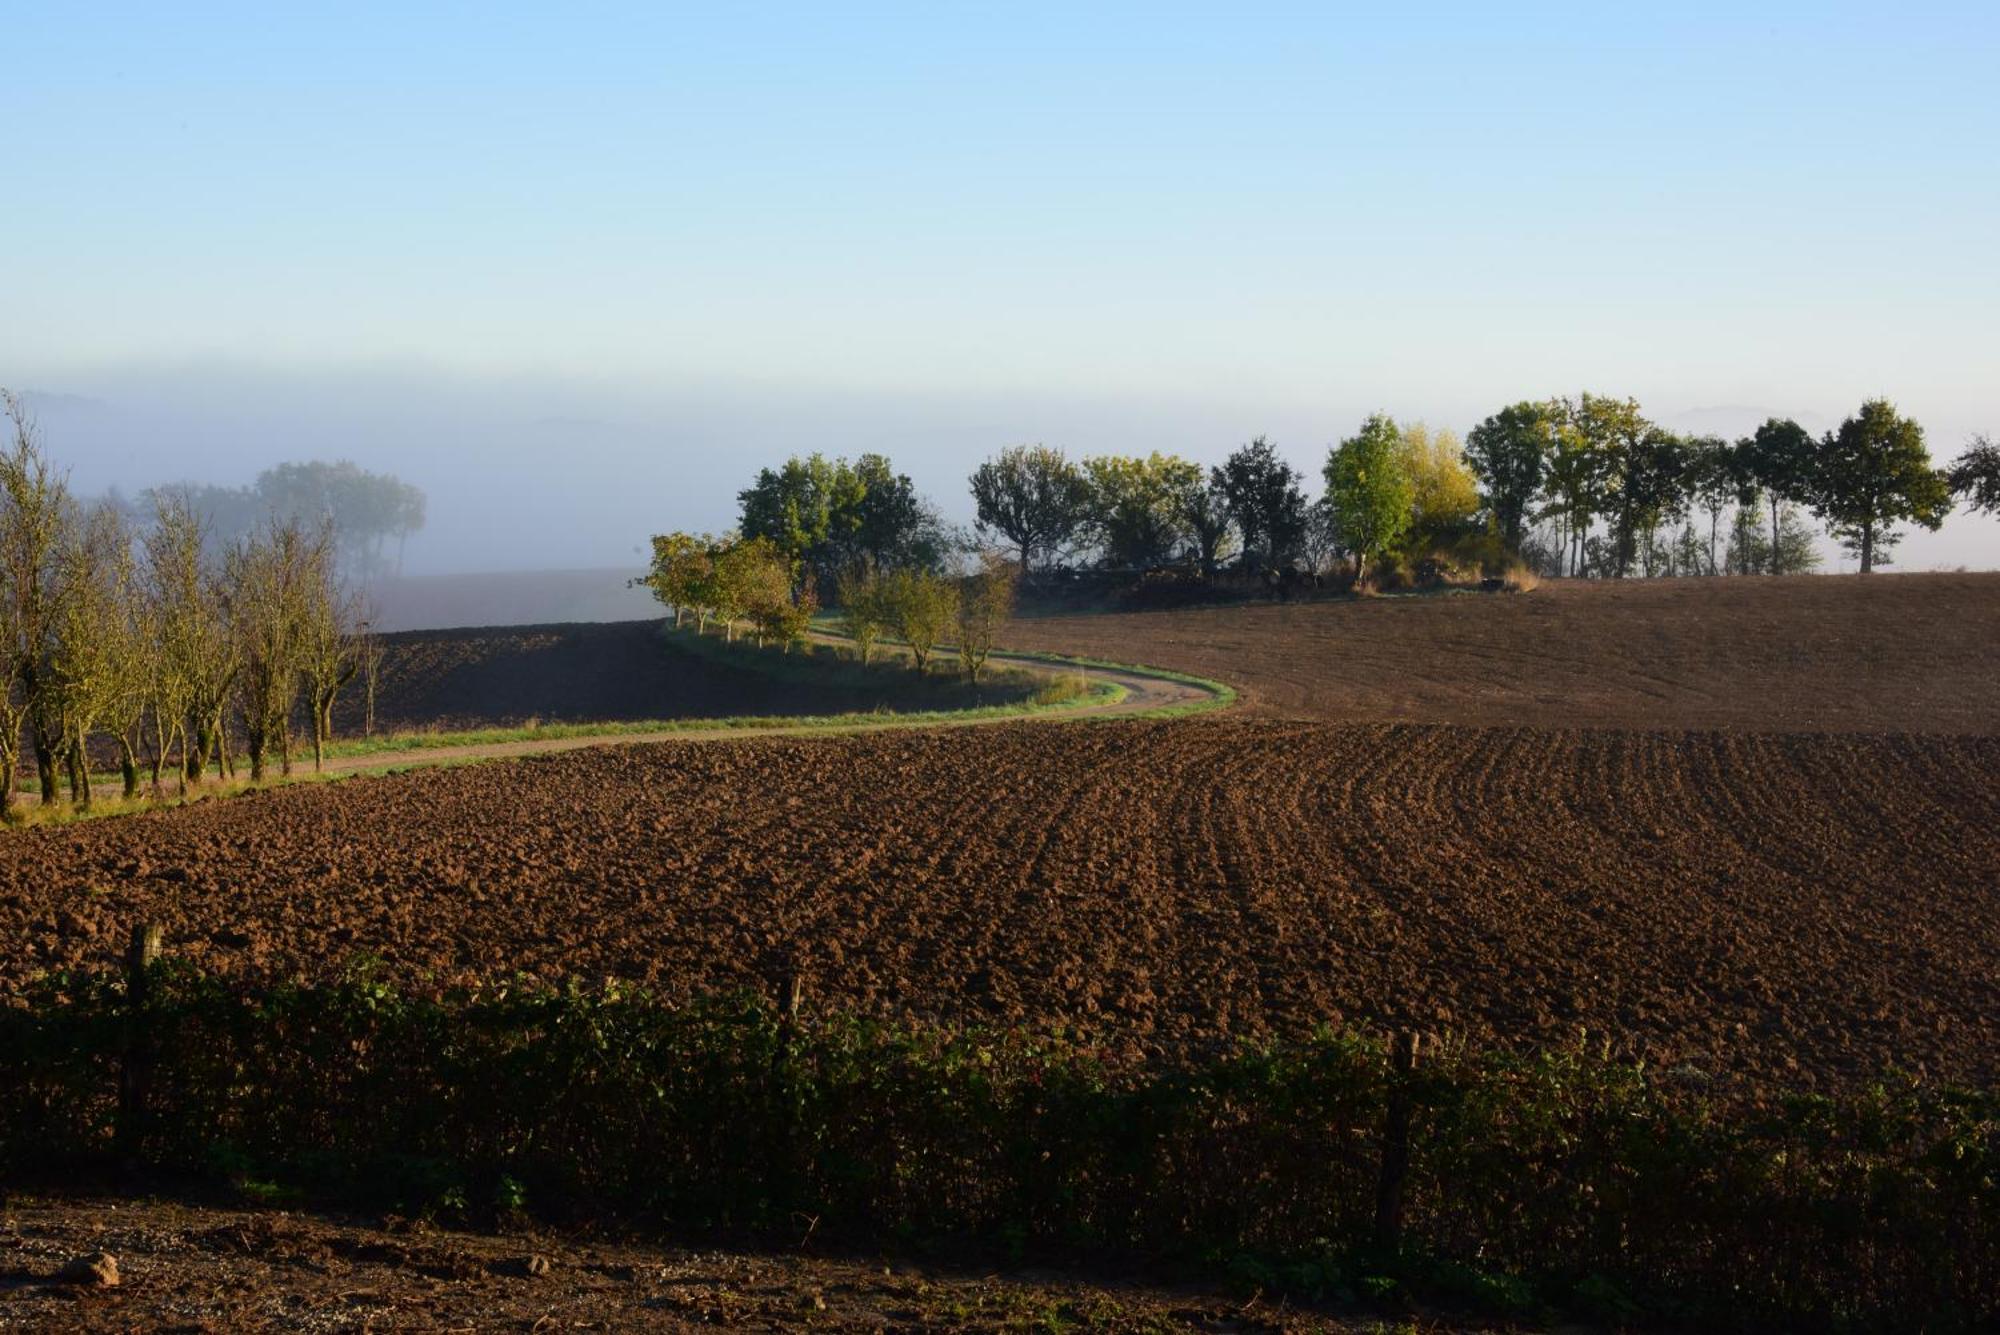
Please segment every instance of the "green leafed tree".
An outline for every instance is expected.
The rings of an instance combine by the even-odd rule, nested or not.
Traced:
[[[885,603],[896,631],[909,646],[918,673],[927,671],[930,659],[937,645],[951,630],[959,615],[959,587],[955,580],[929,571],[905,569],[884,577]]]
[[[856,568],[841,573],[836,589],[841,627],[853,644],[863,667],[869,664],[874,646],[890,620],[884,575],[877,570]]]
[[[1401,435],[1393,419],[1379,414],[1368,417],[1356,434],[1344,440],[1330,452],[1324,468],[1327,510],[1340,544],[1355,555],[1357,588],[1367,579],[1368,558],[1392,546],[1411,524],[1414,486],[1407,468]]]
[[[1267,438],[1260,436],[1233,452],[1212,475],[1213,482],[1227,499],[1230,514],[1241,537],[1245,561],[1275,569],[1296,558],[1307,533],[1308,505],[1300,486],[1301,475],[1286,462]]]
[[[1518,552],[1524,541],[1533,505],[1542,488],[1549,456],[1555,445],[1556,418],[1548,404],[1523,401],[1505,408],[1484,420],[1467,436],[1465,458],[1482,487],[1482,501],[1508,550]]]
[[[1023,575],[1035,570],[1037,562],[1053,563],[1076,542],[1092,518],[1093,494],[1089,477],[1060,450],[1040,445],[1010,447],[978,467],[970,483],[980,527],[1005,539],[1018,554]]]
[[[1809,503],[1819,446],[1805,428],[1791,419],[1769,418],[1751,436],[1737,442],[1747,468],[1768,507],[1770,525],[1767,550],[1775,554],[1782,545],[1782,511],[1786,505]]]
[[[1947,471],[1948,482],[1954,494],[1965,498],[1971,510],[1987,513],[2000,513],[2000,447],[1983,435],[1974,437],[1965,450]]]
[[[1155,452],[1147,456],[1099,456],[1087,460],[1084,467],[1092,489],[1092,530],[1107,562],[1116,567],[1145,569],[1163,564],[1172,559],[1187,535],[1187,521],[1181,502],[1191,488],[1201,485],[1202,469],[1186,459]]]
[[[685,614],[699,610],[713,568],[711,550],[714,544],[712,539],[683,532],[653,535],[651,541],[653,556],[649,572],[643,581],[658,601],[672,611],[676,628],[681,627]]]
[[[1899,414],[1888,400],[1877,398],[1866,401],[1860,410],[1823,438],[1813,464],[1810,484],[1811,506],[1838,540],[1858,557],[1863,574],[1886,562],[1883,553],[1900,540],[1895,526],[1907,521],[1935,531],[1953,506],[1948,478],[1932,466],[1919,424]]]

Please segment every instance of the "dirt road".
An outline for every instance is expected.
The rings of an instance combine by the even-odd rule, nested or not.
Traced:
[[[1043,671],[1077,671],[1096,685],[1114,684],[1124,690],[1123,698],[1108,703],[1088,704],[1025,715],[974,715],[959,719],[914,724],[891,715],[859,715],[854,723],[785,725],[756,728],[690,725],[654,731],[542,738],[482,744],[452,745],[334,757],[326,761],[322,773],[333,776],[407,770],[439,765],[514,758],[614,745],[876,732],[914,727],[963,727],[1027,721],[1063,721],[1144,716],[1161,710],[1203,703],[1216,695],[1210,688],[1137,671],[1093,667],[1068,669],[1026,656],[995,654],[991,662]],[[116,781],[96,785],[99,798],[115,798],[122,791]],[[295,773],[313,774],[309,755],[295,761]]]

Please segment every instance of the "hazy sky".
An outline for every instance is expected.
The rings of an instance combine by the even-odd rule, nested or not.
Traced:
[[[1830,426],[1868,394],[1886,394],[1924,423],[1940,459],[2000,424],[2000,5],[1957,5],[1174,7],[836,7],[402,6],[10,6],[1,65],[0,382],[34,392],[50,445],[87,487],[190,475],[240,482],[279,458],[342,454],[430,489],[433,527],[410,547],[413,569],[614,563],[663,525],[724,526],[747,473],[794,450],[884,450],[958,515],[970,465],[1005,444],[1040,439],[1081,452],[1169,448],[1207,460],[1264,431],[1312,473],[1325,446],[1375,409],[1464,429],[1507,400],[1587,388],[1632,395],[1668,424],[1738,430],[1771,411]],[[1904,547],[1904,564],[2000,564],[2000,525],[1960,519]]]

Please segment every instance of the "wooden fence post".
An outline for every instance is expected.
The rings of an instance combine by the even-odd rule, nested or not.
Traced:
[[[162,954],[163,929],[154,923],[140,923],[133,928],[126,956],[127,986],[126,1000],[127,1022],[120,1064],[119,1103],[115,1134],[121,1165],[129,1169],[137,1165],[142,1142],[146,1103],[155,1057],[148,1008],[151,998],[151,970]]]
[[[1400,1246],[1404,1205],[1404,1187],[1409,1165],[1409,1140],[1412,1115],[1411,1080],[1420,1052],[1420,1037],[1413,1031],[1398,1031],[1392,1039],[1388,1089],[1376,1207],[1375,1236],[1378,1245],[1391,1251]]]

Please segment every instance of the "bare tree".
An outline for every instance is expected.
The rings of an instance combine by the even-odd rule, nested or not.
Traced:
[[[310,572],[321,558],[322,541],[307,536],[297,521],[272,521],[257,535],[237,545],[226,560],[227,582],[241,659],[236,692],[237,715],[250,759],[252,783],[266,777],[268,755],[276,745],[283,773],[289,774],[291,764],[290,721],[300,690],[304,592]]]
[[[205,561],[208,525],[185,491],[156,492],[154,522],[146,538],[147,584],[161,636],[154,675],[155,775],[178,739],[180,791],[200,781],[211,758],[223,769],[226,709],[242,665],[239,645],[232,626],[232,604],[225,579]]]
[[[49,661],[64,598],[62,551],[65,534],[74,522],[74,508],[65,485],[40,450],[33,423],[21,399],[0,390],[0,404],[14,440],[0,459],[0,561],[0,581],[9,603],[7,621],[11,639],[8,713],[29,724],[44,806],[55,804],[59,799],[58,755],[64,735],[49,677]]]
[[[333,736],[332,716],[338,694],[361,672],[364,649],[358,600],[342,589],[335,566],[331,541],[319,542],[315,558],[302,573],[300,661],[311,727],[315,773],[323,771],[325,748]]]

